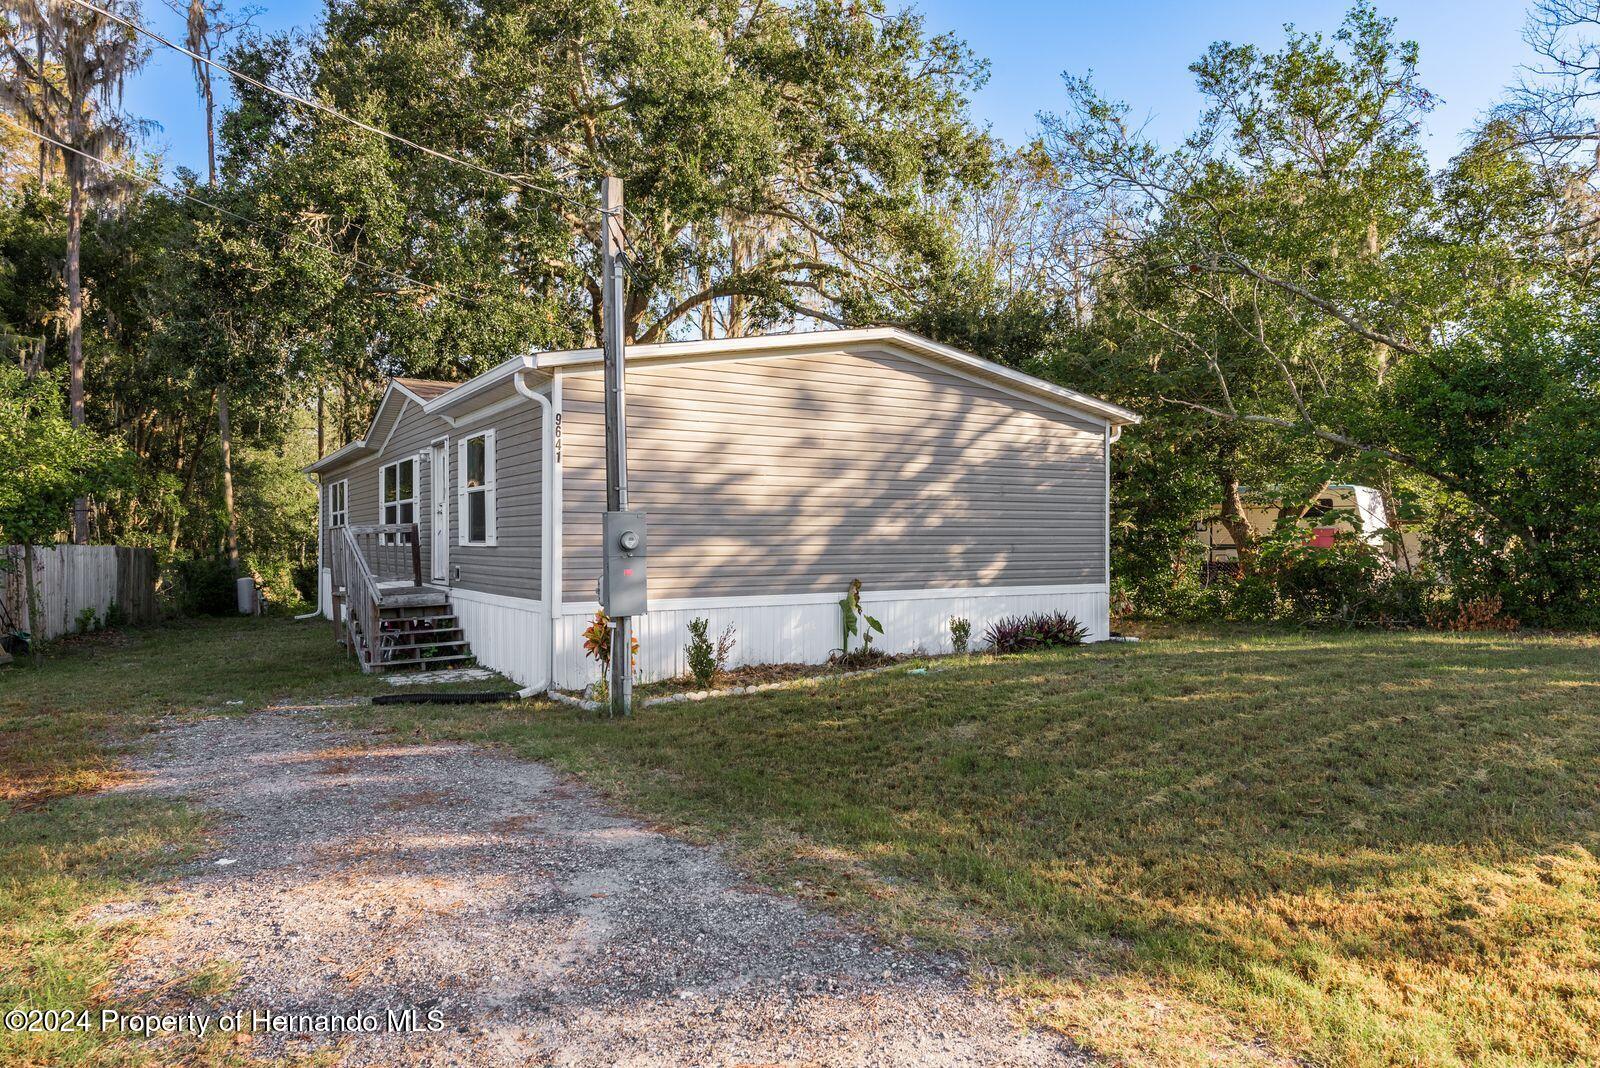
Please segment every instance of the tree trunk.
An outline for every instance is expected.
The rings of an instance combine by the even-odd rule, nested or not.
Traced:
[[[1222,460],[1217,470],[1217,475],[1221,492],[1221,509],[1220,520],[1232,539],[1236,550],[1241,571],[1246,570],[1254,563],[1257,551],[1257,537],[1245,511],[1238,479],[1232,467]]]
[[[1390,543],[1391,557],[1397,566],[1409,573],[1415,569],[1416,562],[1412,560],[1404,539],[1403,524],[1393,492],[1391,479],[1386,477],[1381,480],[1378,488],[1385,515],[1385,521],[1395,536]]]
[[[236,575],[239,571],[238,531],[235,508],[231,448],[231,428],[227,385],[223,384],[217,390],[217,421],[218,425],[223,495],[226,519],[226,553],[229,567]]]
[[[75,427],[83,427],[85,416],[83,340],[82,331],[83,308],[80,258],[84,187],[84,164],[80,158],[68,162],[70,192],[67,243],[66,278],[68,294],[68,316],[71,424]],[[87,545],[89,538],[88,499],[79,496],[73,503],[73,542]]]
[[[1331,482],[1331,477],[1324,479],[1310,494],[1296,503],[1290,503],[1288,499],[1281,501],[1278,514],[1274,524],[1274,531],[1280,531],[1296,525],[1306,517],[1319,497],[1326,491]]]
[[[35,38],[36,58],[35,65],[40,77],[40,99],[42,103],[45,98],[45,38],[43,28],[36,30]],[[41,139],[38,148],[38,185],[41,193],[46,189],[47,183],[48,160],[49,144]]]
[[[190,458],[184,478],[184,484],[179,499],[179,506],[189,499],[193,489],[195,478],[211,424],[208,412],[198,420],[195,435],[195,440],[189,454]],[[175,515],[170,536],[168,550],[169,554],[175,553],[180,539],[181,527],[181,515]],[[182,453],[178,457],[178,469],[182,469]]]
[[[29,634],[29,649],[36,667],[41,661],[41,655],[39,650],[40,638],[35,632],[34,624],[38,611],[38,598],[34,567],[35,549],[31,539],[24,543],[25,603],[23,607],[24,619],[22,629]]]

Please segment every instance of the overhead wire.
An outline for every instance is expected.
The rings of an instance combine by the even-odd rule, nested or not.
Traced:
[[[587,212],[593,210],[593,204],[582,203],[563,191],[514,175],[504,173],[456,155],[438,150],[349,115],[332,106],[275,86],[222,62],[196,52],[143,25],[87,0],[70,0],[74,4],[94,12],[188,57],[194,62],[203,63],[222,71],[234,78],[284,99],[309,108],[427,155],[518,186],[527,190],[555,197],[573,208]]]
[[[0,121],[14,129],[44,141],[59,149],[165,191],[170,195],[190,201],[249,226],[389,277],[429,291],[446,298],[479,306],[482,300],[416,278],[407,274],[364,260],[352,253],[342,253],[297,234],[272,227],[182,189],[176,188],[127,166],[109,161],[69,145],[37,130],[30,129],[0,113]]]

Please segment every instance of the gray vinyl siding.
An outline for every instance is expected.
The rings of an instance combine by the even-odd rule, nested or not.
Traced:
[[[426,415],[416,403],[408,400],[396,417],[395,428],[381,454],[339,466],[322,474],[323,486],[347,478],[350,524],[381,523],[379,480],[382,467],[411,455],[418,457],[416,517],[419,527],[424,582],[431,581],[432,561],[432,441],[449,437],[447,513],[450,521],[447,585],[508,596],[536,599],[540,597],[541,538],[541,417],[533,402],[454,429],[437,417]],[[458,441],[491,426],[496,432],[496,507],[498,542],[494,547],[458,545]],[[324,530],[324,561],[328,560],[332,541]]]
[[[459,501],[452,495],[450,549],[452,585],[483,592],[536,599],[540,597],[542,514],[542,409],[529,402],[485,420],[464,424],[455,430],[451,449],[452,479],[458,479],[459,450],[455,443],[493,426],[495,433],[496,471],[496,546],[465,546],[459,544]],[[459,565],[460,579],[453,579]]]
[[[1104,427],[899,355],[872,352],[636,367],[628,373],[630,504],[649,513],[651,597],[660,598],[839,592],[854,577],[879,590],[1104,583],[1106,525]],[[599,569],[599,518],[604,506],[603,399],[599,375],[588,372],[563,374],[563,600],[592,600]]]

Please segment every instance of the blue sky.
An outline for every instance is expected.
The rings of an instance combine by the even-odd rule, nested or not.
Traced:
[[[1092,73],[1102,92],[1132,105],[1136,116],[1150,118],[1152,131],[1163,140],[1176,141],[1191,127],[1200,105],[1186,67],[1215,39],[1274,46],[1281,40],[1283,23],[1332,32],[1349,4],[1308,0],[1124,0],[1120,3],[1035,0],[915,0],[931,31],[953,30],[991,63],[991,79],[973,100],[973,116],[1011,144],[1019,143],[1037,128],[1036,114],[1061,107],[1061,72]],[[1398,19],[1400,33],[1421,43],[1423,81],[1442,101],[1427,123],[1426,144],[1436,165],[1442,165],[1460,146],[1462,134],[1531,58],[1520,36],[1525,9],[1520,0],[1379,0],[1380,12]],[[203,127],[186,58],[158,45],[149,65],[128,88],[128,110],[161,124],[151,141],[174,164],[204,167]],[[322,9],[321,0],[258,0],[257,26],[268,31],[313,27]],[[181,20],[159,0],[145,0],[145,20],[170,36],[182,35]]]

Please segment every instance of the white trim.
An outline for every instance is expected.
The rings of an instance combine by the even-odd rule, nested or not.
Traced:
[[[556,545],[552,524],[555,513],[551,504],[556,474],[555,464],[554,399],[557,384],[552,377],[538,390],[530,388],[520,373],[511,379],[518,395],[534,401],[538,405],[541,430],[540,522],[541,526],[540,593],[542,598],[541,607],[546,637],[545,647],[542,651],[546,679],[552,677],[554,666],[554,645],[547,637],[553,633],[555,619],[552,609],[551,592]]]
[[[444,436],[429,442],[429,467],[430,485],[429,490],[430,580],[449,582],[449,545],[448,531],[450,520],[450,437]],[[441,504],[443,509],[442,521],[438,511]]]
[[[521,397],[514,395],[457,417],[446,416],[441,413],[437,416],[451,427],[456,428],[492,416],[497,415],[518,406],[521,402]]]
[[[562,375],[553,376],[551,385],[552,451],[551,457],[552,479],[551,495],[545,508],[551,531],[551,569],[549,586],[542,591],[550,605],[552,617],[560,613],[563,594],[564,548],[563,538],[564,518],[564,482],[561,435],[564,403]]]
[[[449,593],[453,599],[458,598],[493,606],[529,610],[542,609],[544,604],[543,599],[520,597],[502,594],[497,594],[460,586],[442,586],[435,583],[428,583],[429,586]]]
[[[354,440],[302,468],[303,472],[309,474],[319,474],[331,467],[336,466],[354,458],[357,453],[367,449],[365,438]]]
[[[951,598],[1029,596],[1107,593],[1107,586],[1103,583],[1020,586],[996,586],[899,590],[863,589],[862,596],[865,601],[893,600],[898,601],[937,600]],[[672,611],[828,604],[836,603],[843,597],[843,590],[813,593],[673,598],[651,598],[648,611]],[[591,615],[600,608],[598,600],[560,604],[558,615]]]
[[[1110,424],[1107,424],[1104,440],[1104,454],[1103,458],[1105,479],[1104,568],[1105,582],[1106,588],[1109,594],[1111,578],[1111,446],[1112,441]]]
[[[959,367],[953,367],[946,363],[931,359],[914,352],[896,352],[881,348],[876,351],[889,355],[898,355],[923,366],[953,374],[963,380],[992,389],[1005,396],[1038,404],[1048,409],[1107,426],[1111,425],[1106,415],[1098,412],[1088,412],[1080,405],[1065,403],[1001,383]]]
[[[496,500],[497,494],[496,469],[496,428],[489,427],[482,430],[464,434],[458,438],[458,464],[456,473],[458,546],[495,547],[497,543]],[[470,441],[484,439],[484,480],[481,487],[467,487],[467,448]],[[483,492],[485,500],[485,539],[480,541],[471,540],[468,497],[471,492]]]
[[[384,525],[388,523],[386,511],[389,506],[396,507],[396,523],[404,522],[400,517],[399,506],[408,503],[412,506],[412,522],[416,522],[418,499],[420,488],[420,453],[397,457],[388,463],[380,464],[377,473],[378,525]],[[387,470],[408,462],[412,464],[412,493],[410,497],[398,497],[393,501],[384,501],[385,475]],[[397,494],[399,486],[399,480],[397,475]]]
[[[408,387],[403,384],[397,379],[391,379],[389,384],[391,388],[402,393],[411,400],[416,402],[419,406],[427,404],[424,399]]]
[[[629,360],[635,362],[710,362],[803,354],[820,351],[845,351],[868,344],[891,345],[903,352],[922,356],[959,370],[981,382],[1001,388],[1001,382],[1030,399],[1056,403],[1074,412],[1118,425],[1139,423],[1142,417],[1127,408],[1062,387],[898,328],[877,327],[860,329],[827,330],[704,341],[676,342],[629,346]],[[558,370],[599,364],[603,359],[600,348],[519,355],[427,401],[391,378],[371,425],[375,427],[396,391],[419,404],[425,414],[439,414],[454,425],[443,413],[523,371],[538,371],[556,378]],[[344,454],[369,447],[364,440],[353,442],[302,470],[314,474],[346,458]],[[471,413],[454,421],[479,417]]]
[[[532,353],[511,358],[423,404],[424,413],[432,414],[466,400],[514,375],[519,371],[534,369],[536,357]]]
[[[389,444],[399,427],[408,410],[409,401],[400,409],[382,443],[378,446],[376,451],[380,456],[386,451]]]
[[[989,389],[1014,400],[1020,400],[1097,425],[1110,425],[1106,415],[1086,409],[1083,405],[1063,402],[1055,398],[1017,388],[995,379],[904,348],[884,345],[850,347],[830,346],[804,350],[754,354],[701,353],[696,355],[656,359],[650,362],[658,366],[704,366],[730,362],[756,363],[827,354],[837,354],[864,357],[875,355],[904,359],[912,363],[953,375],[963,381]],[[587,378],[603,377],[603,368],[581,365],[565,369],[560,373]]]
[[[348,524],[349,518],[349,504],[348,477],[327,482],[322,486],[327,500],[326,509],[323,511],[323,501],[319,500],[319,513],[327,524],[324,530],[332,531]],[[337,488],[343,491],[342,508],[334,509],[332,502],[333,491]],[[339,522],[334,522],[335,517],[339,517]]]

